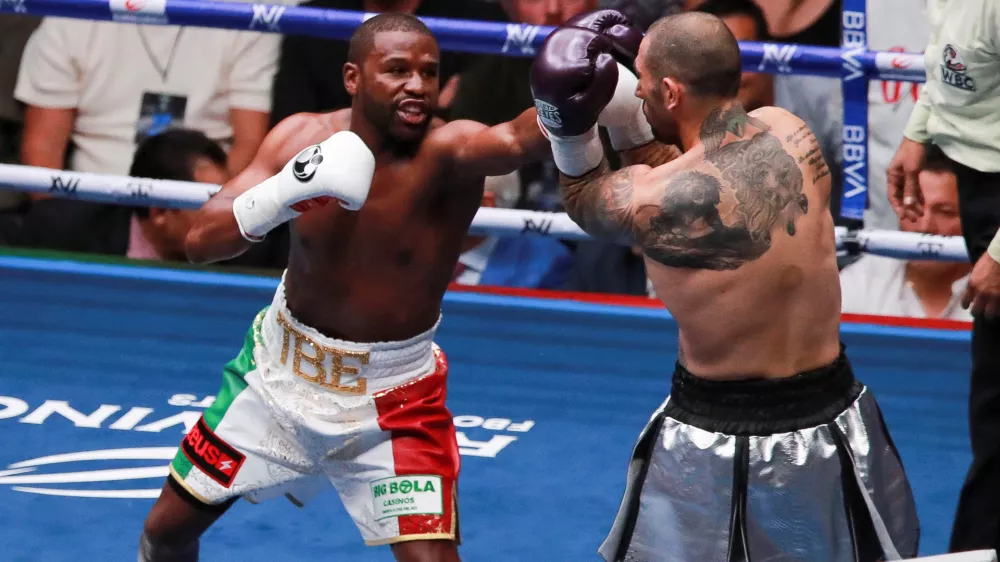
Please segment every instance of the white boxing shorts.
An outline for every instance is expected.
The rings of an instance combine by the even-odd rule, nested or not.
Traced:
[[[367,545],[377,545],[424,539],[458,539],[456,485],[461,462],[452,417],[445,405],[447,369],[446,355],[432,342],[437,326],[407,341],[362,344],[330,339],[296,321],[287,310],[282,283],[271,305],[257,314],[238,356],[226,365],[217,398],[183,440],[169,470],[175,485],[198,501],[212,507],[241,496],[253,503],[282,495],[300,507],[329,482],[334,486]]]

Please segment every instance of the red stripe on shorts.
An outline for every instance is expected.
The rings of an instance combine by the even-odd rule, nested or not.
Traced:
[[[397,476],[412,475],[436,475],[442,478],[442,492],[443,515],[405,515],[399,517],[399,535],[446,534],[457,533],[457,524],[454,513],[455,489],[460,466],[460,457],[452,415],[445,403],[447,391],[446,385],[448,366],[444,353],[435,348],[436,369],[434,373],[374,396],[380,428],[391,433],[393,457]]]

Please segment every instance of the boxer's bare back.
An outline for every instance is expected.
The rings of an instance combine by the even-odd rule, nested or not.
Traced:
[[[702,377],[721,379],[748,376],[783,377],[831,363],[839,353],[840,292],[832,217],[829,209],[830,173],[814,135],[800,119],[779,108],[762,108],[748,114],[736,103],[713,111],[700,126],[697,142],[681,156],[662,165],[665,146],[654,143],[623,154],[626,163],[646,163],[609,173],[606,169],[580,178],[563,178],[569,213],[591,231],[617,230],[644,251],[647,270],[657,295],[678,322],[681,360],[690,371]]]

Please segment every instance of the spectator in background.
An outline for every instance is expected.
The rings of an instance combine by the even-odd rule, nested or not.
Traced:
[[[221,185],[230,179],[226,154],[219,145],[198,131],[175,129],[148,138],[136,150],[129,173],[132,177],[205,183]],[[198,210],[141,208],[120,208],[121,233],[110,241],[107,253],[122,254],[133,259],[176,261],[187,261],[184,249],[184,240]],[[283,268],[287,259],[287,240],[273,240],[269,239],[251,248],[248,253],[222,264],[264,268]]]
[[[461,285],[481,285],[541,289],[558,289],[563,283],[572,258],[569,249],[558,240],[544,235],[529,233],[511,237],[488,237],[468,236],[456,266],[452,281]],[[482,207],[498,207],[495,189],[505,176],[487,178]]]
[[[641,252],[636,249],[605,240],[594,240],[579,243],[573,255],[573,261],[561,289],[566,291],[645,296],[651,295],[653,291],[648,279],[644,261]]]
[[[449,115],[451,119],[470,119],[492,126],[512,119],[534,104],[529,83],[529,76],[535,50],[529,46],[507,45],[505,54],[482,56],[467,67],[459,84]],[[500,4],[511,21],[524,24],[556,26],[577,15],[596,9],[598,0],[500,0]]]
[[[465,68],[449,113],[449,119],[468,119],[491,125],[509,121],[534,104],[529,83],[529,77],[534,51],[529,45],[508,45],[506,54],[482,56]],[[597,9],[597,0],[500,0],[500,4],[511,21],[531,25],[559,25],[574,16]],[[518,171],[516,182],[520,187],[519,207],[551,211],[561,210],[557,186],[558,173],[550,159],[524,167]]]
[[[23,109],[14,98],[13,92],[23,49],[31,34],[41,21],[40,17],[6,13],[0,20],[0,163],[9,164],[18,164],[23,124]],[[0,190],[0,212],[18,208],[27,200],[26,194],[12,190]]]
[[[899,222],[889,203],[886,187],[886,170],[902,137],[906,121],[917,99],[918,83],[877,80],[870,82],[868,90],[868,206],[863,222],[864,228],[894,230],[899,227]],[[815,133],[833,174],[832,210],[837,224],[848,224],[839,215],[843,184],[842,168],[843,106],[841,79],[811,76],[776,76],[775,81],[775,103],[801,117]],[[820,0],[798,3],[770,0],[757,0],[769,24],[773,42],[839,46],[841,0]],[[924,3],[910,0],[880,0],[878,9],[869,10],[866,18],[868,48],[877,51],[921,52],[929,36],[929,27]],[[773,63],[768,63],[773,73]]]
[[[603,9],[614,9],[628,17],[632,25],[646,31],[653,22],[662,17],[679,13],[684,10],[686,3],[691,4],[693,0],[599,0],[599,7]]]
[[[86,232],[85,252],[147,260],[185,262],[184,239],[197,211],[112,205],[101,205],[97,219]],[[199,131],[180,129],[171,129],[160,134],[148,137],[138,146],[127,174],[142,178],[221,184],[229,180],[228,159],[221,146]],[[86,225],[80,225],[75,215],[59,213],[60,208],[48,204],[80,202],[52,199],[35,203],[24,214],[21,221],[0,221],[0,238],[6,236],[15,242],[11,245],[33,248],[64,248],[73,243],[69,238]],[[234,260],[219,264],[259,269],[283,269],[287,261],[287,230],[282,230]],[[70,221],[69,229],[63,225]]]
[[[769,40],[767,24],[758,5],[751,0],[706,0],[697,5],[696,10],[714,15],[722,19],[737,40],[761,42]],[[774,93],[773,76],[766,73],[743,72],[738,98],[747,112],[765,106],[774,105]]]
[[[274,80],[271,122],[272,126],[290,115],[301,112],[322,112],[350,107],[350,98],[343,85],[343,67],[347,61],[348,41],[292,35],[285,35],[281,40],[279,66]],[[425,17],[440,17],[494,21],[504,21],[504,14],[495,4],[478,0],[310,0],[299,5],[303,7],[371,12],[403,12]],[[443,50],[441,54],[440,81],[442,89],[438,104],[443,108],[448,107],[458,85],[458,72],[479,56]]]
[[[831,197],[831,208],[836,224],[846,224],[840,217],[840,197],[842,189],[841,140],[843,132],[841,86],[840,78],[783,74],[774,76],[774,104],[799,116],[810,128],[818,139],[823,156],[830,165],[832,190]],[[774,42],[833,47],[839,47],[841,39],[842,0],[803,0],[792,2],[785,0],[756,0],[767,22],[769,39]],[[760,69],[774,74],[783,62],[778,60],[765,60]]]
[[[869,138],[868,143],[868,207],[864,219],[865,228],[874,229],[895,230],[900,223],[889,202],[886,183],[886,171],[902,139],[906,123],[918,99],[920,83],[878,80],[869,82],[868,93]],[[924,2],[915,2],[911,0],[880,0],[879,9],[867,12],[869,50],[921,53],[929,38],[929,24]]]
[[[755,0],[761,9],[768,26],[769,33],[777,42],[833,47],[839,47],[841,39],[842,0]]]
[[[46,18],[32,35],[24,51],[15,92],[16,98],[26,104],[21,163],[48,168],[126,175],[134,150],[146,138],[171,128],[184,127],[200,131],[228,147],[227,166],[229,173],[241,171],[254,155],[267,130],[271,85],[276,64],[279,37],[275,34],[190,27],[146,25]],[[48,230],[44,247],[69,251],[101,252],[109,218],[118,212],[113,206],[61,199],[34,200],[22,227],[32,234]],[[34,246],[41,241],[34,237],[23,242]]]
[[[867,254],[841,272],[842,312],[924,318],[942,318],[972,322],[972,315],[960,306],[971,267],[968,262],[920,261],[907,261]],[[957,180],[948,160],[938,148],[929,152],[926,166],[918,178],[925,200],[923,215],[916,222],[900,218],[899,227],[901,231],[961,237],[962,231],[958,208],[958,189]]]
[[[128,175],[141,178],[199,182],[221,185],[230,179],[226,167],[226,155],[220,146],[198,132],[187,130],[171,130],[148,138],[137,149]],[[124,245],[126,256],[133,259],[185,261],[184,240],[196,214],[197,210],[168,209],[139,207],[122,213],[128,218],[128,232],[111,252],[118,253]]]
[[[30,165],[87,172],[126,174],[135,147],[145,138],[173,127],[192,128],[229,147],[227,165],[231,175],[239,172],[251,160],[267,131],[271,84],[276,66],[278,37],[273,34],[192,27],[147,25],[46,18],[27,42],[14,95],[26,105],[24,138],[21,154],[23,164]]]

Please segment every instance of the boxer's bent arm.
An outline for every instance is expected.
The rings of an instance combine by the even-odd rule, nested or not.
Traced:
[[[244,253],[252,244],[241,233],[233,211],[233,201],[240,195],[281,171],[284,163],[278,160],[286,141],[300,130],[304,120],[297,116],[292,116],[279,123],[265,138],[250,164],[239,174],[227,183],[202,206],[185,238],[185,252],[188,260],[194,263],[207,263],[231,259]]]
[[[536,110],[532,108],[525,111],[513,120],[491,127],[472,121],[455,121],[447,124],[455,133],[455,163],[459,170],[466,170],[475,174],[485,176],[498,176],[510,173],[527,163],[544,159],[551,154],[549,142],[538,127]]]
[[[635,201],[636,186],[652,168],[645,165],[628,166],[612,173],[605,159],[599,167],[579,177],[570,177],[560,173],[560,184],[567,213],[583,230],[595,237],[615,239],[623,243],[632,243],[636,235],[635,215],[637,209]]]

